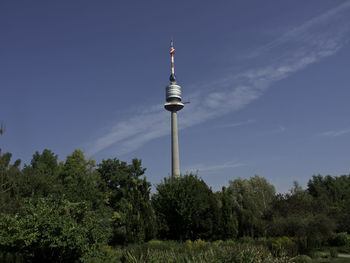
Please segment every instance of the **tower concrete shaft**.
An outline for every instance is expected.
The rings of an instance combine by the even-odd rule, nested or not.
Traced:
[[[171,138],[172,158],[172,176],[175,177],[180,177],[180,171],[179,156],[178,137],[178,130],[177,117],[177,113],[176,111],[172,111],[171,114]]]

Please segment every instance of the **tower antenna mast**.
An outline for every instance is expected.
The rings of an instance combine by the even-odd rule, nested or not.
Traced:
[[[175,53],[174,44],[174,40],[172,36],[171,38],[171,45],[169,53],[170,53],[171,57],[171,71],[170,82],[174,82],[176,83],[175,73],[174,64],[174,57]]]

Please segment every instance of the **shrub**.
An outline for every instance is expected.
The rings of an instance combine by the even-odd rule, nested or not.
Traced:
[[[333,246],[343,246],[350,245],[350,234],[349,236],[346,232],[343,232],[339,233],[333,234],[329,240],[329,244]]]
[[[239,240],[240,243],[250,244],[254,244],[255,242],[255,241],[252,237],[244,236],[243,238],[242,236]]]
[[[152,241],[148,241],[145,245],[147,248],[154,249],[170,249],[168,248],[175,249],[181,249],[183,248],[183,244],[173,241],[169,240],[165,241],[159,240],[150,240]]]
[[[281,256],[285,254],[289,256],[293,256],[297,255],[298,251],[298,248],[296,243],[291,239],[289,237],[283,236],[284,237],[273,238],[269,238],[266,242],[271,252],[274,256]]]
[[[201,249],[207,247],[210,243],[204,241],[200,239],[198,239],[194,241],[193,244],[193,248],[197,249]]]
[[[265,237],[261,237],[256,240],[256,244],[260,245],[267,246],[268,242],[267,243],[268,239]]]
[[[305,255],[300,255],[296,257],[295,257],[293,261],[293,262],[298,263],[307,263],[312,261],[312,260],[309,256]]]
[[[121,261],[123,257],[123,250],[121,249],[117,249],[109,246],[105,246],[101,248],[100,255],[96,256],[94,255],[86,258],[81,261],[84,263],[119,263],[123,262]]]
[[[330,256],[333,258],[337,258],[338,256],[338,250],[335,248],[330,248]]]
[[[162,245],[163,241],[158,240],[154,239],[153,239],[149,241],[148,240],[147,244],[152,245]]]
[[[191,240],[187,240],[186,239],[185,244],[188,249],[192,249],[193,245],[193,242]]]
[[[229,239],[230,240],[225,240],[223,243],[223,245],[228,246],[233,246],[237,244],[235,240]]]
[[[307,250],[307,255],[313,259],[321,258],[324,254],[320,253],[319,251],[313,250],[309,250],[308,252]]]
[[[1,249],[9,251],[18,251],[26,255],[29,261],[56,262],[68,261],[73,262],[79,259],[84,260],[92,255],[96,255],[100,253],[102,248],[107,242],[110,232],[110,228],[106,227],[100,214],[89,209],[89,205],[85,202],[79,202],[73,203],[66,200],[50,197],[36,199],[28,199],[24,201],[22,210],[13,216],[9,215],[0,215],[0,245]]]
[[[225,241],[219,240],[215,240],[217,241],[212,242],[212,245],[216,246],[220,246],[225,243],[223,242]]]

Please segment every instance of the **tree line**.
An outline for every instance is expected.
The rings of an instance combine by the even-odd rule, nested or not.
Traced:
[[[215,192],[196,174],[186,174],[179,178],[167,177],[157,185],[155,193],[151,195],[151,184],[144,175],[146,170],[139,159],[133,159],[129,164],[116,158],[103,160],[97,164],[94,160],[86,158],[81,150],[76,150],[63,161],[58,163],[58,157],[49,149],[34,154],[30,163],[21,167],[20,160],[11,161],[11,153],[0,153],[0,252],[18,254],[30,261],[69,262],[86,261],[89,257],[99,255],[105,246],[121,246],[148,241],[152,239],[185,241],[201,239],[211,241],[244,238],[279,237],[286,236],[292,238],[301,250],[317,247],[327,243],[336,242],[335,233],[350,232],[350,175],[343,175],[339,177],[315,175],[308,182],[306,190],[295,183],[289,193],[282,194],[276,193],[275,187],[264,178],[256,175],[248,179],[237,177],[233,179],[219,191]]]

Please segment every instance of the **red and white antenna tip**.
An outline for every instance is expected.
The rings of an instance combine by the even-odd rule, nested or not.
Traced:
[[[170,82],[176,82],[175,74],[174,65],[174,58],[175,50],[173,46],[173,37],[171,37],[171,45],[169,53],[170,53],[171,57],[171,75],[169,79],[170,79]]]
[[[174,41],[173,42],[173,37],[171,37],[171,45],[169,53],[172,55],[176,52],[175,51],[173,43]]]

